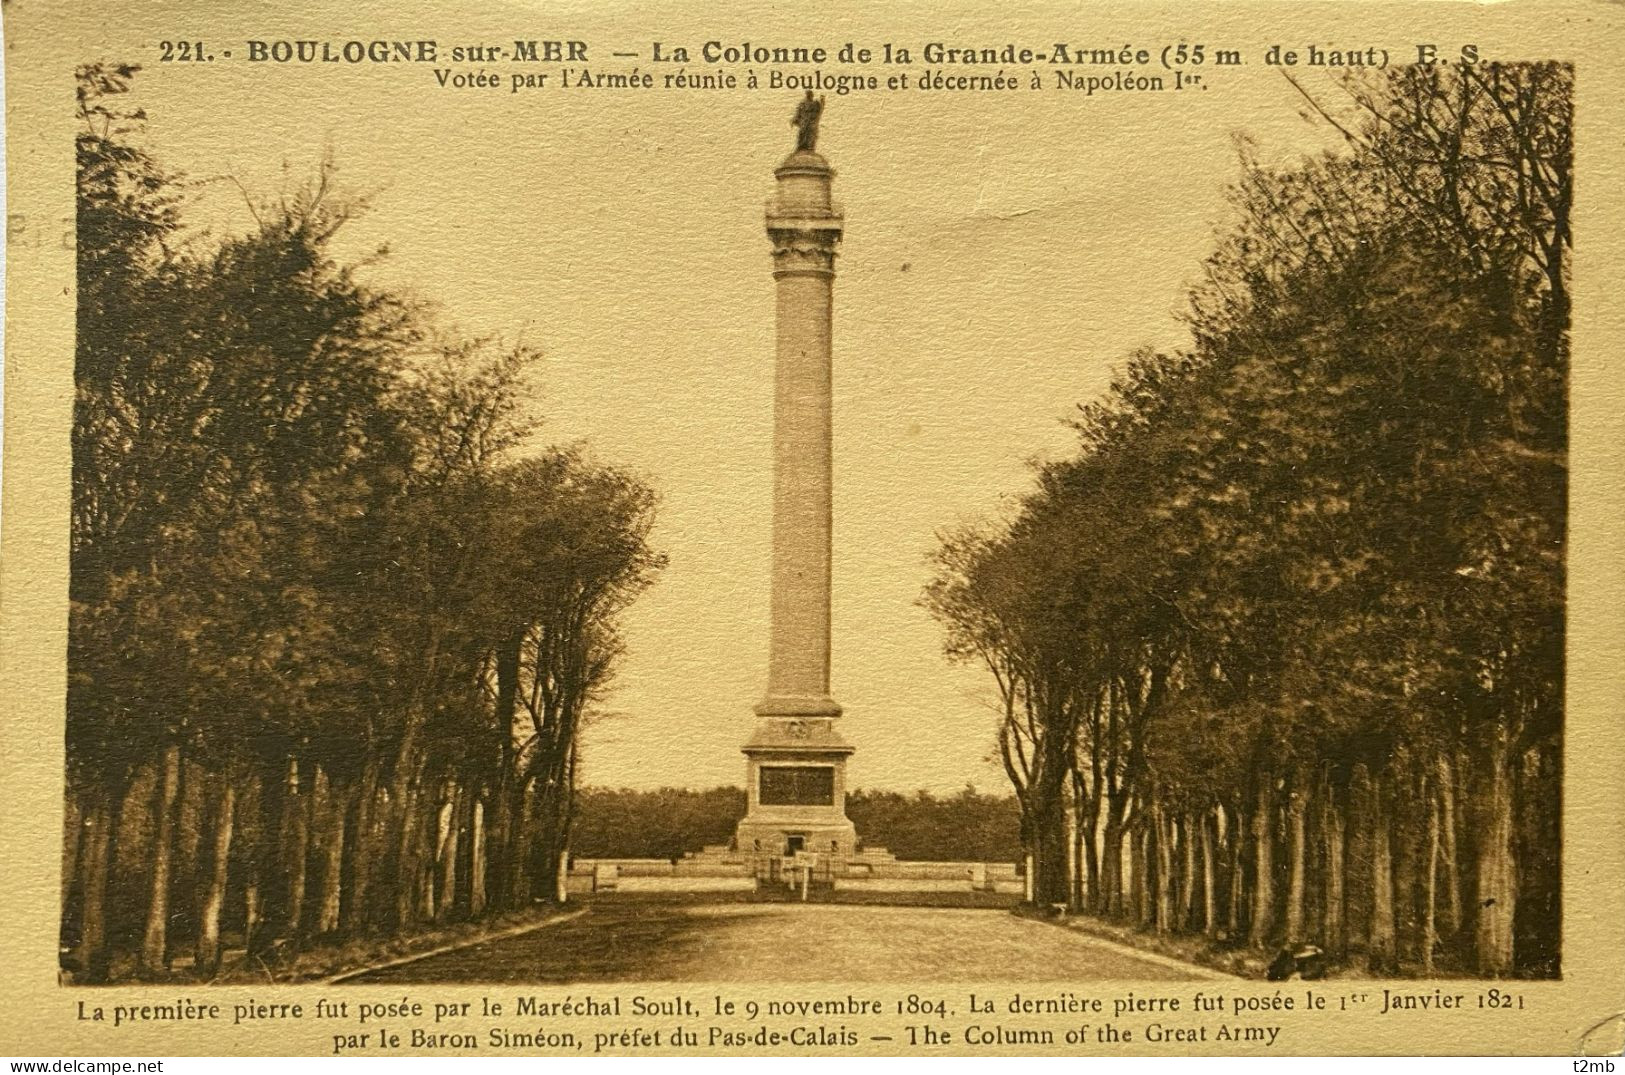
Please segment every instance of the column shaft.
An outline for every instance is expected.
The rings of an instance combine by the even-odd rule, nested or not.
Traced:
[[[832,508],[831,349],[832,276],[817,270],[795,270],[778,273],[775,391],[775,465],[769,698],[825,699],[829,696]]]

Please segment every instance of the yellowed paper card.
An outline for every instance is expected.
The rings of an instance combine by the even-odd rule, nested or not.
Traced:
[[[4,9],[8,167],[4,542],[0,572],[5,978],[0,1044],[13,1055],[1070,1055],[1557,1054],[1617,1058],[1625,1044],[1625,831],[1621,810],[1621,290],[1621,8],[1606,3],[848,4],[56,4],[11,0]]]

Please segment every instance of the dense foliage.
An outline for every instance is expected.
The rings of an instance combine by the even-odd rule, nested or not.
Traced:
[[[572,853],[583,858],[627,858],[676,859],[707,846],[727,846],[746,807],[745,791],[737,787],[720,787],[704,790],[666,788],[650,791],[585,787],[580,794]]]
[[[551,897],[571,821],[576,741],[590,703],[608,686],[620,650],[617,617],[662,565],[647,543],[654,497],[640,482],[570,449],[527,450],[523,400],[530,350],[438,334],[424,309],[369,286],[334,253],[334,237],[362,206],[337,195],[325,166],[305,189],[253,209],[254,228],[216,241],[184,228],[187,187],[140,147],[145,115],[127,104],[133,67],[91,66],[79,71],[77,392],[75,401],[63,937],[67,963],[84,980],[101,980],[131,963],[145,976],[166,974],[186,941],[200,977],[216,972],[226,931],[264,961],[317,937],[412,930],[424,922],[479,916]]]
[[[1175,354],[1136,353],[1103,399],[1081,408],[1076,456],[1044,468],[1013,519],[947,537],[926,602],[948,628],[950,653],[987,666],[1005,705],[999,747],[1022,807],[1022,831],[1040,901],[1084,906],[1167,931],[1196,931],[1261,948],[1315,941],[1339,958],[1355,952],[1373,972],[1458,966],[1486,975],[1556,975],[1558,967],[1566,500],[1571,71],[1555,64],[1403,69],[1346,82],[1334,101],[1303,93],[1313,117],[1342,133],[1344,149],[1282,167],[1264,166],[1245,142],[1233,224],[1221,237],[1190,300],[1191,348]]]
[[[1013,862],[1020,858],[1019,811],[1011,796],[982,794],[969,786],[953,796],[937,796],[923,790],[912,794],[860,789],[846,795],[846,812],[855,825],[861,845],[882,846],[903,860]],[[737,787],[721,787],[702,791],[668,788],[651,791],[584,788],[579,795],[571,852],[585,858],[647,858],[674,859],[707,846],[727,846],[746,807],[745,791]]]
[[[952,796],[937,796],[922,790],[911,795],[879,790],[859,790],[847,796],[847,813],[855,827],[861,844],[882,846],[903,861],[1018,862],[1021,856],[1019,810],[1012,796],[981,793],[968,786]]]

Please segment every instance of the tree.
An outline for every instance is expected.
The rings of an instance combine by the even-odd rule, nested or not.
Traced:
[[[1455,71],[1415,67],[1348,81],[1342,110],[1302,91],[1313,112],[1345,134],[1347,150],[1270,169],[1242,142],[1242,175],[1232,190],[1237,222],[1220,240],[1190,298],[1191,350],[1174,356],[1136,355],[1103,399],[1082,409],[1077,457],[1046,467],[1014,518],[968,542],[950,538],[927,601],[948,627],[950,654],[979,654],[1023,702],[1042,668],[1047,696],[1077,699],[1073,707],[1035,706],[1023,742],[1070,741],[1075,752],[1069,789],[1041,788],[1026,813],[1069,808],[1095,907],[1163,928],[1189,928],[1200,888],[1206,930],[1226,903],[1225,934],[1264,947],[1316,938],[1334,953],[1360,948],[1375,971],[1463,958],[1481,974],[1556,973],[1556,818],[1561,729],[1566,430],[1569,72],[1555,65],[1487,65]],[[1123,829],[1131,829],[1130,885],[1143,899],[1124,900]],[[1033,789],[1031,768],[1012,772],[1019,793]],[[1219,900],[1220,858],[1230,891]],[[1370,870],[1346,877],[1345,860]]]
[[[365,206],[334,191],[330,163],[293,195],[250,207],[253,226],[216,241],[185,237],[176,182],[139,147],[142,113],[121,103],[135,69],[92,67],[80,71],[80,284],[67,736],[71,835],[65,846],[63,930],[84,978],[106,978],[116,957],[134,957],[141,975],[166,976],[181,931],[192,935],[197,973],[214,974],[227,929],[239,930],[251,959],[271,964],[318,935],[416,928],[424,920],[485,913],[484,875],[557,858],[568,837],[576,732],[589,704],[607,690],[619,646],[618,616],[663,563],[647,545],[655,498],[641,482],[569,448],[516,459],[528,436],[524,376],[535,350],[436,331],[425,309],[362,283],[357,266],[335,256],[335,235]],[[548,743],[519,750],[511,693],[501,712],[487,670],[517,635],[527,649]],[[481,797],[519,782],[527,811],[548,822],[490,848]]]

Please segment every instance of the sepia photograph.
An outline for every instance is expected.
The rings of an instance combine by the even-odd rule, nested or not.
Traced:
[[[1038,416],[1065,431],[1027,442],[993,429],[1006,456],[1042,454],[1019,479],[897,509],[965,520],[913,533],[897,579],[835,623],[836,564],[868,555],[875,523],[838,516],[898,456],[833,386],[912,370],[929,393],[932,361],[864,347],[874,330],[910,336],[911,263],[865,265],[846,286],[848,214],[834,198],[841,126],[874,122],[812,90],[780,100],[789,126],[733,119],[740,171],[769,195],[757,250],[667,236],[628,252],[683,298],[705,293],[704,266],[727,257],[754,269],[756,326],[692,319],[660,334],[773,341],[738,360],[771,365],[769,452],[720,443],[716,460],[772,494],[684,505],[643,441],[633,466],[586,438],[549,443],[550,392],[559,334],[515,307],[506,337],[447,329],[427,284],[406,292],[347,241],[374,207],[418,198],[404,172],[354,191],[342,130],[331,131],[315,164],[281,163],[283,188],[256,195],[266,161],[213,175],[173,171],[135,63],[79,69],[77,252],[79,281],[62,951],[73,981],[291,973],[436,928],[586,908],[574,921],[375,972],[396,981],[798,977],[838,960],[844,976],[955,977],[984,949],[990,977],[1048,965],[1065,979],[1181,972],[1092,942],[1099,933],[1242,975],[1559,975],[1571,72],[1557,62],[1414,67],[1273,86],[1298,136],[1286,147],[1240,132],[1207,173],[1216,228],[1204,255],[1166,267],[1191,283],[1150,297],[1170,312],[1099,350],[1070,348]],[[880,641],[872,633],[920,617],[905,601],[853,623],[913,581],[944,658],[978,674],[877,707],[887,663],[854,661],[870,710],[853,721],[832,694],[833,656],[852,646],[918,647],[922,631]],[[1074,217],[991,235],[951,301],[988,312],[1020,279],[988,272],[1090,225],[1087,192]],[[725,578],[766,613],[765,662],[676,593],[642,618],[669,574]],[[915,723],[922,701],[953,750],[900,750],[866,765],[864,734],[882,721]],[[1104,332],[1082,293],[1029,330],[1067,340]],[[811,928],[828,935],[817,966],[787,967],[773,954],[784,937]],[[527,265],[490,265],[486,229],[469,227],[466,272],[520,277]],[[908,235],[921,224],[888,212],[852,201],[852,225]],[[722,515],[714,543],[663,526],[663,513]],[[1019,352],[983,391],[1030,400]],[[769,570],[745,571],[724,532],[769,548]],[[847,286],[862,287],[869,326],[841,333]],[[546,250],[547,231],[518,218],[499,239]],[[625,765],[630,739],[681,762]],[[1038,933],[988,909],[1052,920],[1067,932]],[[1013,344],[997,316],[982,326],[988,352]],[[721,692],[756,675],[764,693]],[[650,360],[600,340],[628,366]],[[689,720],[696,701],[724,719]]]
[[[1603,1049],[1625,1024],[1575,1000],[1619,952],[1619,780],[1590,776],[1618,743],[1606,500],[1570,492],[1607,474],[1602,287],[1620,250],[1600,226],[1608,181],[1575,177],[1597,135],[1576,20],[1547,43],[1518,39],[1524,8],[1381,31],[1344,16],[1315,33],[1158,15],[982,14],[962,24],[908,12],[833,27],[799,14],[669,22],[613,6],[429,16],[185,17],[163,4],[124,27],[50,18],[21,0],[7,6],[10,173],[6,554],[46,565],[36,590],[8,583],[11,699],[10,777],[41,794],[14,804],[29,887],[29,999],[101,1045],[174,1031],[196,1050],[476,1055],[711,1053],[1171,1054]],[[51,124],[19,143],[21,108]],[[62,468],[20,470],[36,445]]]

